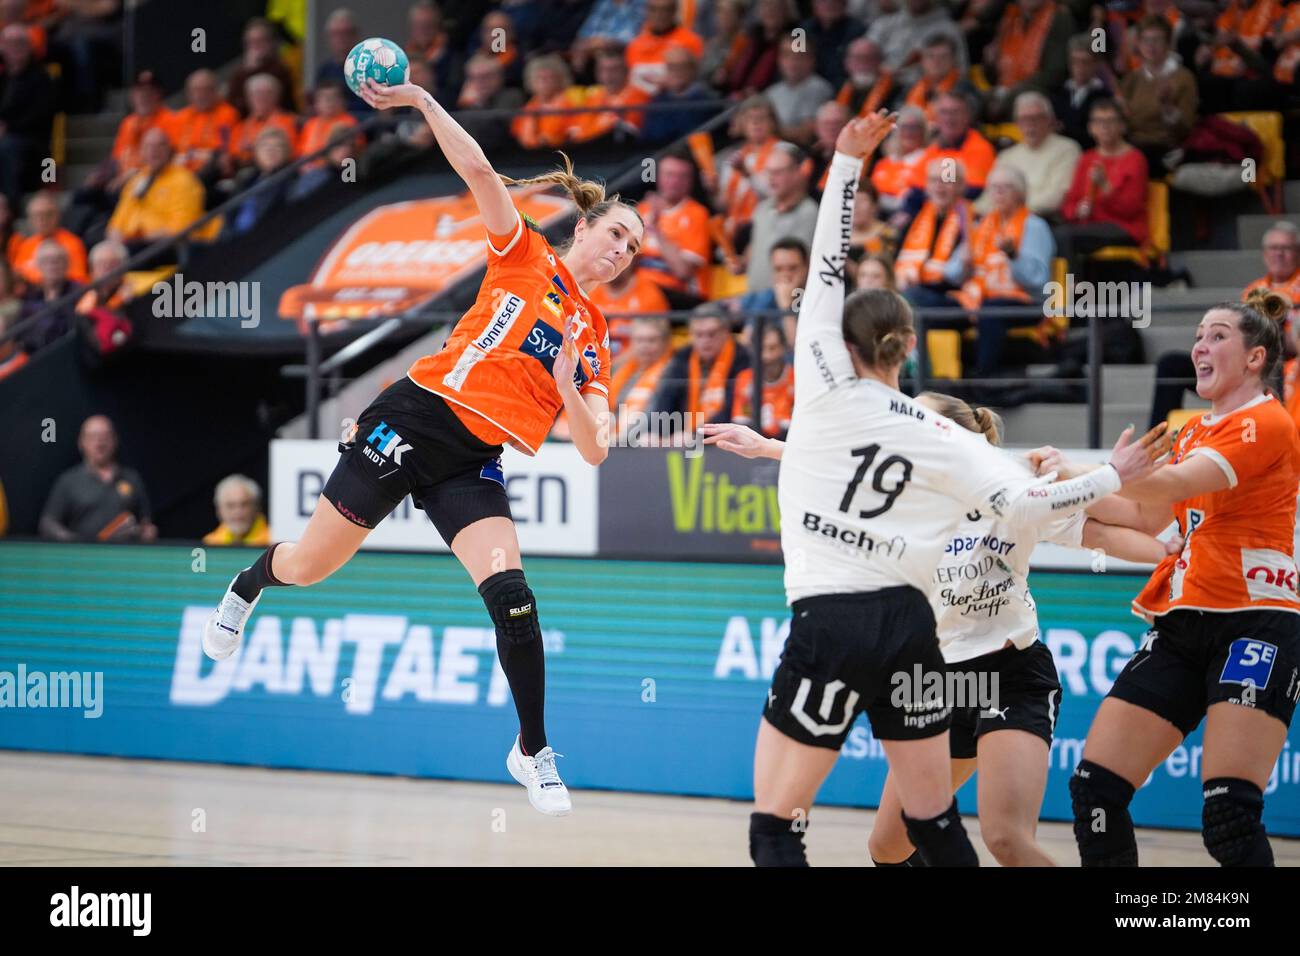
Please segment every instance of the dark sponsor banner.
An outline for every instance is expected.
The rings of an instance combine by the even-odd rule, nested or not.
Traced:
[[[692,559],[739,558],[777,563],[781,562],[779,509],[777,497],[778,462],[768,459],[748,460],[716,449],[614,448],[599,470],[599,497],[598,552],[603,555],[628,555]]]

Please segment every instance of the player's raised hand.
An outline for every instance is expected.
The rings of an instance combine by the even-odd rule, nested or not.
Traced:
[[[575,342],[571,316],[565,320],[561,346],[558,351],[552,367],[552,374],[563,395],[566,385],[574,388],[574,376],[578,366],[579,358]]]
[[[779,459],[782,443],[766,438],[747,426],[735,423],[705,423],[700,426],[701,433],[705,436],[704,445],[715,445],[722,450],[730,452],[746,458],[766,457]]]
[[[391,86],[378,83],[367,77],[359,92],[361,99],[374,108],[380,110],[401,107],[418,107],[423,98],[430,95],[421,87],[410,83]]]
[[[850,120],[838,135],[836,142],[836,151],[858,158],[864,158],[872,154],[894,128],[896,116],[883,109],[876,113]]]
[[[1122,432],[1113,449],[1109,463],[1115,468],[1124,484],[1139,480],[1150,475],[1162,454],[1161,449],[1164,444],[1161,440],[1167,430],[1167,423],[1160,423],[1136,441],[1131,440],[1135,427],[1131,425]]]

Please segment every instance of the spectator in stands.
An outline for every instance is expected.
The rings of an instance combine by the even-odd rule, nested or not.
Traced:
[[[1243,290],[1243,299],[1256,288],[1265,288],[1286,296],[1292,303],[1292,321],[1296,322],[1300,307],[1300,228],[1293,221],[1282,219],[1272,224],[1262,237],[1262,251],[1266,274],[1252,282]]]
[[[326,18],[324,29],[326,51],[312,78],[312,89],[316,90],[328,85],[336,85],[342,90],[345,111],[356,118],[363,119],[371,113],[370,108],[345,85],[344,65],[347,57],[356,44],[363,39],[354,15],[348,8],[337,8]],[[413,56],[408,50],[408,60]]]
[[[581,128],[583,117],[577,114],[549,113],[539,115],[539,111],[571,109],[579,105],[575,95],[569,68],[558,55],[546,55],[529,60],[525,68],[525,85],[530,97],[522,112],[515,117],[510,126],[512,134],[519,145],[527,149],[558,147],[569,141]]]
[[[816,223],[818,206],[809,196],[804,154],[795,145],[783,143],[777,147],[776,154],[766,167],[771,194],[759,203],[753,215],[747,252],[747,290],[760,290],[772,282],[770,255],[771,247],[780,239],[794,237],[810,245]]]
[[[1025,91],[1017,96],[1014,105],[1015,120],[1021,134],[1021,141],[997,154],[994,168],[1014,168],[1022,174],[1027,184],[1027,204],[1031,212],[1046,219],[1056,221],[1081,153],[1079,145],[1073,140],[1052,131],[1055,119],[1050,99],[1036,91]],[[992,198],[985,194],[974,205],[982,215],[992,208]]]
[[[892,224],[879,218],[878,192],[870,181],[863,181],[855,196],[852,230],[850,240],[850,250],[859,250],[866,255],[881,255],[892,260],[897,251],[899,234]]]
[[[28,33],[23,26],[12,24],[0,31],[0,56],[3,60],[3,72],[0,76],[0,190],[16,208],[23,192],[31,186],[41,162],[48,154],[55,107],[55,89],[46,69],[32,59]]]
[[[45,60],[48,50],[48,37],[44,26],[29,15],[27,8],[31,5],[25,0],[0,0],[0,30],[12,24],[20,25],[27,31],[33,59],[39,62]]]
[[[948,294],[957,289],[961,280],[963,263],[956,253],[961,244],[969,239],[974,223],[974,214],[963,194],[965,190],[965,167],[959,160],[949,165],[940,160],[932,160],[926,167],[927,183],[926,200],[906,233],[895,263],[895,277],[900,292],[915,306],[946,307],[955,304]]]
[[[777,119],[771,104],[764,96],[758,95],[745,100],[737,110],[735,125],[744,140],[737,146],[724,151],[718,156],[718,167],[721,172],[718,183],[704,182],[715,196],[715,206],[723,211],[727,235],[734,237],[739,228],[750,221],[758,202],[770,193],[765,173],[781,141],[776,135]]]
[[[978,92],[959,72],[958,47],[948,33],[937,32],[927,37],[921,50],[920,67],[920,78],[907,89],[901,105],[914,107],[922,110],[928,123],[933,124],[937,121],[933,107],[938,97],[946,93],[961,94],[969,100],[978,98]]]
[[[1124,140],[1124,118],[1114,100],[1100,100],[1093,104],[1088,129],[1098,145],[1082,154],[1062,206],[1063,224],[1056,227],[1055,234],[1059,252],[1076,270],[1083,266],[1080,257],[1105,246],[1142,246],[1148,237],[1147,216],[1148,167],[1143,154]]]
[[[899,111],[894,131],[884,143],[884,154],[873,164],[870,181],[877,191],[880,208],[891,217],[891,222],[897,230],[904,230],[912,215],[903,207],[918,169],[924,170],[926,121],[924,113],[917,107],[905,107]]]
[[[1128,121],[1129,139],[1146,157],[1149,171],[1160,178],[1176,164],[1165,164],[1166,155],[1181,146],[1195,125],[1199,100],[1195,76],[1180,64],[1170,48],[1172,30],[1167,20],[1159,17],[1149,17],[1141,22],[1138,42],[1141,64],[1120,81],[1120,93]]]
[[[77,442],[83,463],[63,472],[55,482],[38,523],[41,537],[64,541],[154,541],[158,530],[152,522],[152,508],[143,482],[136,470],[120,465],[117,459],[118,437],[112,422],[104,415],[92,415],[83,422]]]
[[[203,537],[203,545],[226,546],[234,545],[264,547],[270,544],[270,530],[265,516],[262,512],[262,492],[257,483],[242,474],[231,474],[217,484],[214,494],[214,503],[219,523],[215,529]]]
[[[993,85],[986,107],[987,119],[1000,123],[1008,118],[1017,94],[1029,90],[1044,92],[1056,89],[1065,81],[1068,71],[1068,42],[1074,30],[1073,18],[1065,5],[1051,0],[1019,0],[1006,6],[994,42],[984,48],[984,64],[987,78]]]
[[[838,89],[846,80],[845,60],[850,44],[864,34],[866,29],[863,22],[848,16],[846,0],[812,0],[812,16],[804,20],[801,25],[816,57],[816,73],[826,80],[834,91]]]
[[[211,69],[198,69],[189,75],[185,84],[187,106],[173,113],[170,130],[175,152],[175,160],[206,182],[213,182],[219,176],[219,157],[229,149],[240,118],[234,107],[220,98],[218,77]]]
[[[819,198],[824,189],[828,175],[830,163],[834,155],[837,137],[850,118],[848,108],[837,100],[828,100],[819,107],[814,119],[814,137],[809,152],[813,164],[809,179],[813,186],[812,192]]]
[[[120,311],[137,294],[127,273],[113,279],[109,277],[125,265],[129,257],[127,249],[121,243],[111,240],[103,240],[90,250],[90,286],[76,304],[75,310],[78,315],[86,315],[97,309],[103,308]]]
[[[778,322],[765,325],[761,350],[762,392],[762,404],[759,423],[755,425],[753,410],[753,368],[746,368],[738,373],[735,381],[731,421],[755,428],[765,436],[783,440],[789,428],[794,404],[793,366],[787,359],[788,344],[782,327]]]
[[[123,34],[122,0],[63,0],[53,5],[57,23],[44,22],[49,32],[49,50],[52,59],[60,63],[65,81],[65,99],[71,113],[97,113],[103,108],[103,91],[111,87],[121,74],[119,65]],[[28,4],[29,13],[34,13],[41,4]]]
[[[280,81],[270,74],[258,74],[247,78],[246,93],[248,108],[247,116],[234,129],[230,153],[226,156],[227,172],[233,172],[234,166],[250,164],[253,160],[252,148],[261,132],[268,128],[278,128],[284,133],[290,144],[291,155],[297,156],[298,129],[296,116],[277,107],[280,97]]]
[[[1077,142],[1084,149],[1090,149],[1094,144],[1088,125],[1092,106],[1097,100],[1112,98],[1112,92],[1105,75],[1105,62],[1102,56],[1094,51],[1092,38],[1087,32],[1072,37],[1068,45],[1069,76],[1063,86],[1051,93],[1054,111],[1060,122],[1062,133]]]
[[[467,61],[465,79],[458,101],[459,109],[515,111],[524,105],[524,95],[520,90],[507,87],[505,81],[505,68],[496,57],[486,54],[476,54]],[[459,119],[461,124],[487,152],[497,149],[509,139],[510,124],[501,116],[487,117],[466,116]]]
[[[726,74],[722,79],[721,88],[728,93],[750,96],[768,86],[776,79],[779,51],[790,44],[791,31],[798,23],[798,12],[793,0],[757,0],[754,21],[746,31],[744,43],[739,47],[738,55],[726,64]]]
[[[58,201],[52,192],[43,190],[33,195],[27,205],[27,220],[32,231],[31,235],[20,239],[13,248],[10,261],[14,269],[23,280],[31,284],[39,284],[41,278],[35,263],[37,250],[45,241],[53,241],[63,247],[68,257],[68,277],[77,282],[86,282],[88,277],[86,251],[81,239],[60,225],[60,211]]]
[[[734,384],[737,373],[750,366],[749,351],[738,347],[725,313],[719,305],[706,303],[696,308],[691,317],[689,327],[690,343],[677,351],[663,373],[651,411],[675,413],[671,431],[678,434],[683,427],[691,432],[701,423],[726,420],[734,406]]]
[[[806,287],[809,270],[809,246],[796,237],[785,237],[774,243],[769,254],[771,282],[767,287],[747,292],[734,302],[738,318],[744,320],[760,311],[773,311],[780,310],[791,315],[797,310],[800,291]],[[792,319],[786,331],[788,336],[793,336],[794,324]],[[744,330],[746,339],[750,338],[748,324]],[[769,315],[769,322],[774,320]]]
[[[1276,104],[1278,89],[1272,78],[1272,68],[1262,50],[1265,40],[1271,41],[1283,11],[1278,0],[1230,0],[1221,10],[1215,23],[1216,32],[1211,42],[1202,44],[1195,52],[1195,63],[1206,112],[1214,113],[1232,110],[1253,110],[1272,109]]]
[[[937,98],[934,109],[936,134],[934,139],[926,148],[914,169],[911,185],[912,191],[907,200],[910,208],[918,208],[923,199],[923,191],[926,187],[927,170],[933,161],[947,159],[959,161],[964,168],[967,193],[967,198],[975,198],[982,190],[996,157],[995,149],[971,124],[973,112],[969,99],[957,93],[943,93]]]
[[[675,107],[648,112],[643,122],[642,138],[649,143],[670,142],[684,136],[702,124],[713,111],[708,108],[690,108],[689,104],[715,99],[717,95],[700,80],[697,58],[684,48],[672,47],[664,53],[665,77],[659,91],[649,102],[654,105]]]
[[[901,88],[908,88],[919,79],[921,50],[927,38],[936,32],[948,35],[952,40],[957,53],[959,74],[964,76],[968,68],[965,43],[961,32],[945,7],[930,0],[903,0],[902,9],[895,13],[881,16],[871,23],[866,37],[882,48],[885,67],[890,70]]]
[[[855,276],[855,289],[886,289],[892,291],[897,291],[893,265],[890,259],[882,255],[866,255],[859,264]]]
[[[38,247],[35,263],[40,280],[29,288],[23,300],[24,311],[23,320],[41,315],[35,324],[23,333],[22,346],[30,355],[58,340],[72,328],[75,302],[75,298],[47,312],[51,305],[77,293],[81,287],[68,278],[68,254],[60,244],[48,239]]]
[[[619,442],[626,443],[629,437],[629,428],[635,428],[637,438],[647,438],[643,423],[636,420],[650,410],[663,374],[672,357],[670,321],[666,318],[639,318],[631,321],[631,327],[626,348],[615,357],[610,388],[611,404],[616,411]],[[624,275],[633,270],[624,270]]]
[[[1190,19],[1185,17],[1173,0],[1144,0],[1139,8],[1123,14],[1112,10],[1108,18],[1111,37],[1118,37],[1118,47],[1115,63],[1119,72],[1126,73],[1138,68],[1141,64],[1141,56],[1138,48],[1141,23],[1152,16],[1164,20],[1171,28],[1170,48],[1183,64],[1192,64],[1198,43]]]
[[[595,70],[597,85],[579,91],[578,103],[586,108],[639,106],[649,101],[650,97],[643,89],[630,83],[627,65],[622,50],[603,50],[597,54]],[[646,115],[640,112],[592,112],[571,117],[569,141],[586,142],[605,137],[614,142],[625,142],[638,137]],[[685,51],[674,48],[668,52],[691,56]]]
[[[21,301],[15,294],[15,278],[7,263],[0,261],[0,380],[17,371],[29,362],[27,354],[22,348],[18,337],[8,338],[10,334],[22,315],[23,305]]]
[[[291,163],[293,158],[291,144],[282,130],[270,126],[259,133],[254,145],[254,165],[241,171],[235,182],[235,193],[250,192],[226,215],[221,235],[223,240],[248,233],[276,212],[284,203],[290,188],[294,184],[292,176],[280,176],[275,183],[254,191],[253,187],[272,178]]]
[[[627,344],[633,327],[633,315],[665,313],[671,311],[671,307],[660,286],[648,276],[646,269],[626,268],[613,280],[595,287],[589,298],[607,318],[612,352],[616,357]]]
[[[847,108],[851,116],[860,116],[875,112],[890,102],[895,93],[893,75],[883,67],[883,51],[879,45],[862,37],[851,42],[846,51],[844,61],[845,78],[836,95],[836,100]]]
[[[200,218],[203,212],[204,190],[196,176],[183,166],[171,163],[172,150],[167,135],[161,130],[153,130],[145,135],[142,146],[146,167],[132,176],[124,186],[106,231],[107,237],[123,243],[133,255],[160,239],[174,236]]]
[[[351,174],[347,176],[349,160],[355,162],[360,148],[359,138],[346,128],[339,128],[331,137],[324,159],[301,169],[296,177],[292,177],[285,196],[285,201],[289,203],[298,202],[332,182],[355,182],[358,177],[356,166],[351,167]],[[436,141],[428,143],[423,149],[429,149]]]
[[[990,174],[988,191],[992,199],[992,210],[975,228],[969,239],[958,250],[957,258],[962,262],[963,288],[954,297],[968,309],[977,310],[977,376],[988,377],[996,375],[1002,367],[1002,358],[1008,328],[1038,325],[1042,318],[1041,308],[1026,316],[998,314],[999,309],[1041,304],[1055,251],[1050,226],[1026,207],[1027,184],[1024,176],[1016,168],[1004,165]]]
[[[834,88],[824,79],[813,72],[816,65],[815,47],[801,53],[786,45],[779,53],[778,63],[781,79],[766,90],[765,95],[772,104],[777,116],[779,134],[783,139],[807,147],[814,139],[814,121],[817,109],[834,95]]]
[[[339,83],[325,82],[314,91],[312,97],[314,113],[304,124],[299,138],[297,150],[298,155],[309,155],[338,140],[340,133],[346,135],[357,128],[357,120],[346,111],[345,87]],[[327,161],[319,161],[315,166],[324,166]],[[359,140],[361,135],[353,133],[352,138]]]
[[[433,89],[442,102],[454,102],[463,80],[464,63],[460,51],[456,50],[445,27],[445,20],[441,7],[432,0],[417,0],[407,11],[407,37],[403,47],[412,65],[418,62],[428,63],[432,71],[432,86],[425,88]]]
[[[658,91],[663,82],[666,69],[664,55],[670,47],[680,47],[689,51],[698,59],[704,52],[704,43],[696,33],[680,25],[677,15],[677,0],[645,0],[645,20],[641,31],[628,43],[626,57],[630,73],[630,81],[652,95]]]
[[[251,110],[248,81],[257,74],[268,74],[277,80],[276,99],[271,108],[291,113],[296,112],[295,81],[288,68],[279,55],[279,39],[274,27],[264,19],[256,18],[246,24],[243,37],[243,53],[239,64],[227,79],[229,103],[243,116],[248,116]]]
[[[708,36],[704,54],[699,63],[699,73],[705,82],[717,87],[724,86],[729,64],[736,61],[744,54],[748,41],[745,22],[748,6],[747,0],[715,0],[713,7],[713,34]]]
[[[695,166],[681,154],[667,154],[658,161],[656,173],[656,188],[646,194],[636,208],[646,226],[635,268],[657,284],[677,308],[688,308],[698,303],[708,292],[708,272],[712,259],[712,243],[709,224],[710,216],[707,208],[691,197],[694,188]]]
[[[638,33],[645,18],[645,0],[596,0],[594,7],[583,22],[571,51],[570,59],[574,70],[583,73],[595,52],[599,49],[613,46],[626,47]]]
[[[522,55],[513,19],[509,14],[501,10],[494,10],[484,16],[480,24],[476,54],[483,54],[494,58],[503,67],[506,86],[522,86],[526,64]]]
[[[151,71],[144,71],[137,75],[129,94],[131,111],[119,124],[111,153],[118,172],[110,188],[117,189],[132,174],[143,166],[140,145],[143,135],[151,129],[160,128],[171,134],[175,115],[163,105],[163,91]]]

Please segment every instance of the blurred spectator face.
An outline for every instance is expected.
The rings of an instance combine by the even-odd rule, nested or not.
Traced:
[[[414,45],[424,46],[433,42],[441,31],[440,13],[436,7],[415,5],[410,8],[408,15],[408,32]]]
[[[1141,31],[1138,38],[1138,51],[1145,64],[1156,67],[1164,63],[1168,56],[1169,48],[1164,32],[1156,28],[1148,28]]]
[[[30,39],[25,27],[18,24],[12,24],[0,31],[0,57],[3,57],[7,70],[11,73],[20,72],[26,68],[31,61]]]
[[[955,60],[952,52],[946,44],[936,44],[924,48],[921,55],[921,64],[923,76],[933,83],[941,80],[952,72],[955,67]]]
[[[245,92],[250,114],[257,119],[264,119],[276,110],[278,104],[280,91],[278,81],[268,74],[257,74],[246,81]]]
[[[112,422],[105,416],[98,415],[89,417],[83,424],[79,435],[78,446],[86,465],[96,468],[102,468],[114,463],[117,447],[117,437]]]
[[[240,483],[233,483],[223,488],[216,502],[217,519],[238,537],[246,535],[257,517],[258,500],[249,488]]]
[[[559,71],[550,67],[541,67],[534,70],[529,80],[529,92],[540,99],[545,100],[552,98],[561,92],[564,86],[564,77]]]
[[[246,62],[267,64],[276,58],[276,43],[272,30],[268,27],[255,24],[246,30],[243,37],[245,58]]]
[[[804,286],[808,275],[808,264],[798,250],[778,248],[772,250],[770,258],[771,266],[772,284],[795,288],[800,288]]]
[[[1274,282],[1289,278],[1300,266],[1300,246],[1295,238],[1285,231],[1271,231],[1265,234],[1263,245],[1263,254],[1265,266],[1269,276]]]
[[[218,99],[218,82],[215,74],[207,70],[197,70],[188,77],[186,83],[186,94],[188,104],[197,110],[204,111],[211,109],[216,103]]]
[[[664,59],[666,72],[662,88],[672,95],[683,95],[695,84],[698,74],[698,64],[694,55],[684,48],[673,46],[665,53]]]
[[[693,186],[694,168],[691,163],[676,157],[666,157],[658,163],[657,178],[657,189],[663,200],[669,205],[674,205],[690,194]]]
[[[772,137],[775,133],[776,123],[770,111],[763,107],[754,107],[747,111],[741,123],[742,132],[746,140],[751,143],[761,143]]]
[[[1090,51],[1082,50],[1070,50],[1069,55],[1069,68],[1070,76],[1076,86],[1082,87],[1091,82],[1098,75],[1098,62]]]
[[[891,288],[888,272],[884,264],[874,259],[869,258],[862,261],[859,265],[856,278],[856,289],[878,289],[885,290]]]
[[[987,187],[994,209],[1004,217],[1012,215],[1023,205],[1024,196],[1014,179],[996,172],[990,176]]]
[[[716,37],[731,37],[742,29],[744,16],[746,10],[744,5],[736,0],[719,0],[716,6],[714,16]]]
[[[770,188],[774,197],[780,200],[786,200],[803,190],[803,176],[798,164],[791,156],[779,152],[770,159],[767,168],[767,174]]]
[[[645,366],[650,365],[659,360],[668,349],[671,340],[668,330],[655,322],[637,321],[634,326],[629,340],[631,352],[638,365]]]
[[[874,43],[865,39],[857,39],[852,42],[847,49],[844,63],[847,74],[855,84],[864,85],[875,80],[881,69],[883,62],[882,49]]]
[[[350,16],[331,16],[327,21],[325,32],[332,59],[337,62],[342,62],[359,40],[358,30],[355,23]]]
[[[477,103],[485,103],[502,91],[504,84],[504,71],[498,63],[487,58],[479,59],[471,59],[466,72],[466,85],[470,87],[473,100]]]
[[[796,52],[788,46],[782,46],[779,53],[778,64],[782,78],[788,83],[795,84],[802,82],[813,72],[815,61],[811,53],[803,52]]]
[[[103,279],[120,268],[126,261],[125,250],[115,245],[102,243],[94,247],[89,256],[89,264],[92,278],[96,280]]]
[[[786,351],[785,345],[780,331],[777,327],[766,326],[761,352],[761,358],[764,369],[764,378],[773,379],[778,377],[785,365]]]
[[[1109,108],[1098,108],[1091,111],[1088,122],[1088,131],[1097,142],[1098,147],[1108,150],[1114,150],[1122,140],[1123,134],[1123,122],[1117,111]]]
[[[935,124],[940,136],[949,142],[964,138],[969,128],[969,111],[964,101],[960,98],[944,96],[940,98],[934,109]]]
[[[44,193],[39,193],[28,202],[27,213],[28,220],[36,234],[48,236],[53,234],[58,229],[60,216],[58,204],[52,196]]]
[[[926,125],[923,118],[906,116],[899,119],[896,126],[901,152],[905,155],[923,147],[925,137]]]
[[[819,107],[815,116],[814,126],[817,144],[828,149],[833,148],[839,134],[847,123],[849,115],[847,108],[841,103],[831,100]]]
[[[162,169],[170,161],[171,155],[170,143],[165,133],[159,129],[153,129],[146,133],[141,142],[141,154],[144,162],[149,169],[156,171]]]
[[[787,6],[785,0],[758,0],[756,18],[763,29],[769,33],[773,33],[782,29],[787,21]]]
[[[830,25],[844,16],[846,4],[843,0],[813,0],[812,9],[814,17],[824,25]]]
[[[722,318],[707,315],[693,318],[690,322],[689,333],[693,350],[703,362],[712,362],[720,353],[730,332]]]
[[[1044,104],[1036,102],[1030,102],[1018,107],[1015,113],[1015,121],[1021,132],[1023,140],[1031,147],[1036,148],[1046,139],[1050,131],[1052,120]]]
[[[596,59],[595,70],[595,79],[599,85],[612,92],[618,92],[627,84],[628,76],[628,70],[626,62],[622,56],[603,54]]]
[[[945,179],[942,163],[935,163],[927,175],[927,198],[942,212],[946,212],[960,196],[964,187],[963,177],[959,173],[949,181]]]
[[[290,150],[286,139],[282,132],[277,129],[270,129],[265,131],[257,137],[254,147],[254,156],[255,164],[262,173],[270,173],[284,165],[290,158]]]
[[[148,116],[155,112],[162,104],[162,95],[160,90],[151,83],[133,85],[129,94],[132,111],[136,114],[142,116]]]
[[[660,35],[670,32],[675,26],[677,14],[677,0],[647,0],[644,7],[645,13],[644,26],[646,30],[653,34]]]
[[[855,196],[853,219],[855,225],[866,225],[876,220],[877,214],[877,204],[870,192],[860,189]]]
[[[59,245],[53,241],[44,243],[38,248],[35,258],[35,268],[40,273],[43,285],[51,288],[60,286],[66,279],[68,267],[68,257],[66,251]]]
[[[341,89],[334,86],[324,86],[317,90],[314,97],[314,106],[317,116],[326,117],[333,117],[342,114],[345,109],[344,97]]]

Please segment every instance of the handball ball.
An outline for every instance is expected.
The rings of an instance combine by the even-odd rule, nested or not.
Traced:
[[[396,86],[409,82],[409,60],[402,48],[392,41],[382,38],[369,38],[358,43],[347,56],[343,67],[346,83],[353,92],[358,94],[367,77],[379,84]]]

